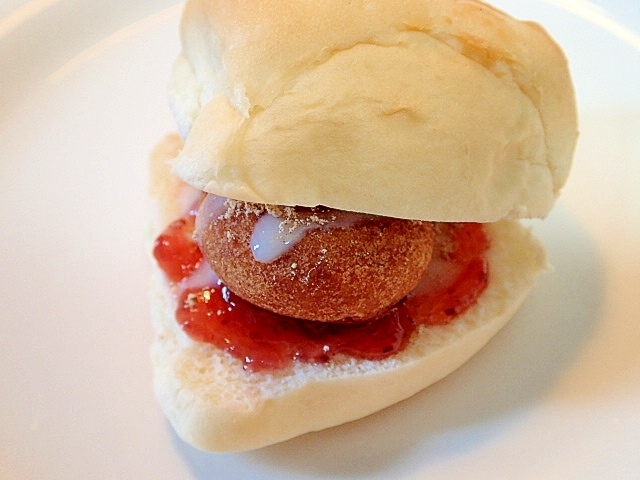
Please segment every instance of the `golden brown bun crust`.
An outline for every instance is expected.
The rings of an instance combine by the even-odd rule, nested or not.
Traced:
[[[345,210],[432,221],[494,221],[507,217],[543,217],[548,213],[568,175],[577,134],[574,94],[565,56],[539,25],[514,19],[476,0],[386,0],[320,1],[266,0],[258,2],[222,0],[190,0],[186,5],[182,25],[183,54],[176,61],[171,88],[172,106],[187,142],[173,169],[181,178],[199,188],[223,196],[259,203],[308,206],[323,205]]]
[[[243,369],[242,362],[208,344],[193,342],[179,329],[174,315],[176,303],[166,280],[158,269],[154,267],[151,291],[152,317],[155,337],[151,350],[155,393],[163,410],[179,436],[185,441],[200,449],[219,452],[250,450],[283,441],[307,432],[324,429],[363,417],[405,399],[454,371],[487,343],[510,319],[534,285],[536,277],[546,266],[544,251],[532,235],[516,222],[503,221],[486,226],[492,241],[488,256],[490,264],[490,282],[479,302],[449,325],[421,329],[411,340],[407,348],[397,355],[382,361],[335,360],[325,365],[295,364],[294,369],[269,373],[249,373]],[[152,177],[154,206],[162,210],[153,219],[161,219],[176,209],[174,199],[163,188],[175,189],[175,181]],[[154,224],[152,234],[158,234],[166,223]],[[162,163],[167,158],[157,155],[153,161]],[[152,173],[166,174],[166,169],[152,169]],[[160,148],[155,153],[166,154],[172,150]]]
[[[259,217],[249,209],[237,210],[233,213],[213,220],[203,234],[202,245],[204,254],[216,273],[235,294],[262,308],[290,317],[329,322],[360,321],[378,317],[413,290],[426,271],[432,254],[434,234],[432,224],[427,223],[372,216],[348,228],[315,229],[308,232],[290,251],[269,263],[257,262],[251,250],[251,236]]]

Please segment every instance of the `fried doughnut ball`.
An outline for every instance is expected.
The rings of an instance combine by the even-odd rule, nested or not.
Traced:
[[[396,219],[370,215],[359,215],[352,225],[340,226],[340,218],[346,212],[324,208],[274,207],[227,200],[227,211],[210,222],[199,235],[204,256],[221,279],[234,293],[257,306],[285,316],[327,322],[354,322],[372,319],[381,315],[403,298],[415,287],[425,272],[430,261],[434,242],[434,229],[431,223]],[[293,225],[313,225],[293,247],[270,263],[263,263],[256,260],[250,246],[252,234],[257,221],[264,214],[270,214],[281,220],[280,231]]]

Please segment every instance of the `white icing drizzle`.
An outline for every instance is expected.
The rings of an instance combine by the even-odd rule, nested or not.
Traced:
[[[268,213],[261,216],[256,223],[250,241],[250,247],[256,261],[264,263],[271,263],[289,251],[294,245],[300,241],[308,230],[319,227],[319,225],[301,225],[286,229],[281,231],[282,220]]]
[[[307,221],[303,223],[288,222],[268,213],[262,215],[256,223],[250,241],[250,248],[256,261],[264,263],[271,263],[290,251],[304,236],[308,232],[315,229],[348,228],[363,220],[367,215],[348,212],[334,212],[329,219],[325,218],[319,218],[315,221]]]
[[[180,207],[180,211],[182,215],[186,215],[198,208],[198,205],[202,196],[202,191],[199,190],[187,184],[183,184],[179,191],[177,200]]]
[[[218,284],[220,280],[217,274],[212,269],[207,260],[202,260],[195,271],[185,279],[180,282],[179,286],[181,290],[192,289],[190,288],[198,289],[212,286]]]
[[[369,216],[365,214],[332,210],[323,212],[311,213],[307,216],[301,215],[299,219],[293,220],[277,217],[267,212],[261,215],[254,227],[250,240],[250,249],[256,261],[263,263],[271,263],[290,251],[304,236],[308,232],[315,229],[348,228],[360,222]],[[221,218],[226,215],[229,207],[226,198],[209,193],[205,196],[198,209],[195,224],[194,239],[201,245],[202,234],[213,220]]]

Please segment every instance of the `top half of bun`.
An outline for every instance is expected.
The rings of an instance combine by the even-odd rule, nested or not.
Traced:
[[[253,202],[290,205],[318,205],[395,217],[439,221],[494,221],[504,218],[543,217],[549,212],[568,175],[577,136],[577,117],[572,83],[564,54],[543,29],[534,23],[518,21],[477,0],[355,0],[340,2],[325,0],[188,0],[180,27],[183,51],[175,63],[170,88],[171,103],[186,144],[174,164],[175,174],[198,188],[224,196]]]

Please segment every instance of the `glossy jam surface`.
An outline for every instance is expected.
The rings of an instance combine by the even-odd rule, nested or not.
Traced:
[[[489,240],[483,227],[478,224],[440,224],[437,250],[429,270],[420,284],[412,294],[389,310],[385,316],[374,321],[358,324],[332,324],[287,318],[259,308],[239,298],[220,282],[204,288],[180,288],[180,282],[187,277],[183,272],[194,271],[202,257],[197,261],[191,244],[182,240],[191,238],[189,229],[193,224],[186,221],[182,223],[173,223],[155,242],[163,247],[154,250],[160,266],[175,285],[178,297],[176,320],[192,339],[213,344],[243,361],[246,369],[256,371],[289,367],[294,361],[321,363],[341,354],[363,359],[379,360],[390,356],[401,350],[419,325],[446,325],[474,304],[488,284],[488,265],[484,254],[489,247]],[[177,247],[173,257],[169,252],[171,246]],[[159,259],[156,250],[161,254]]]
[[[192,274],[198,267],[203,260],[203,257],[199,247],[193,240],[193,233],[195,226],[195,216],[190,214],[171,223],[164,231],[161,235],[156,238],[153,248],[153,254],[159,266],[167,276],[171,282],[180,282]]]
[[[222,285],[214,288],[184,291],[181,295],[176,317],[186,333],[194,340],[211,343],[227,351],[243,361],[247,369],[260,370],[287,367],[292,361],[325,362],[340,353],[360,358],[380,359],[400,350],[408,339],[407,333],[415,329],[409,317],[401,312],[402,306],[396,307],[381,320],[355,325],[307,321],[284,317],[259,308],[239,298]]]

